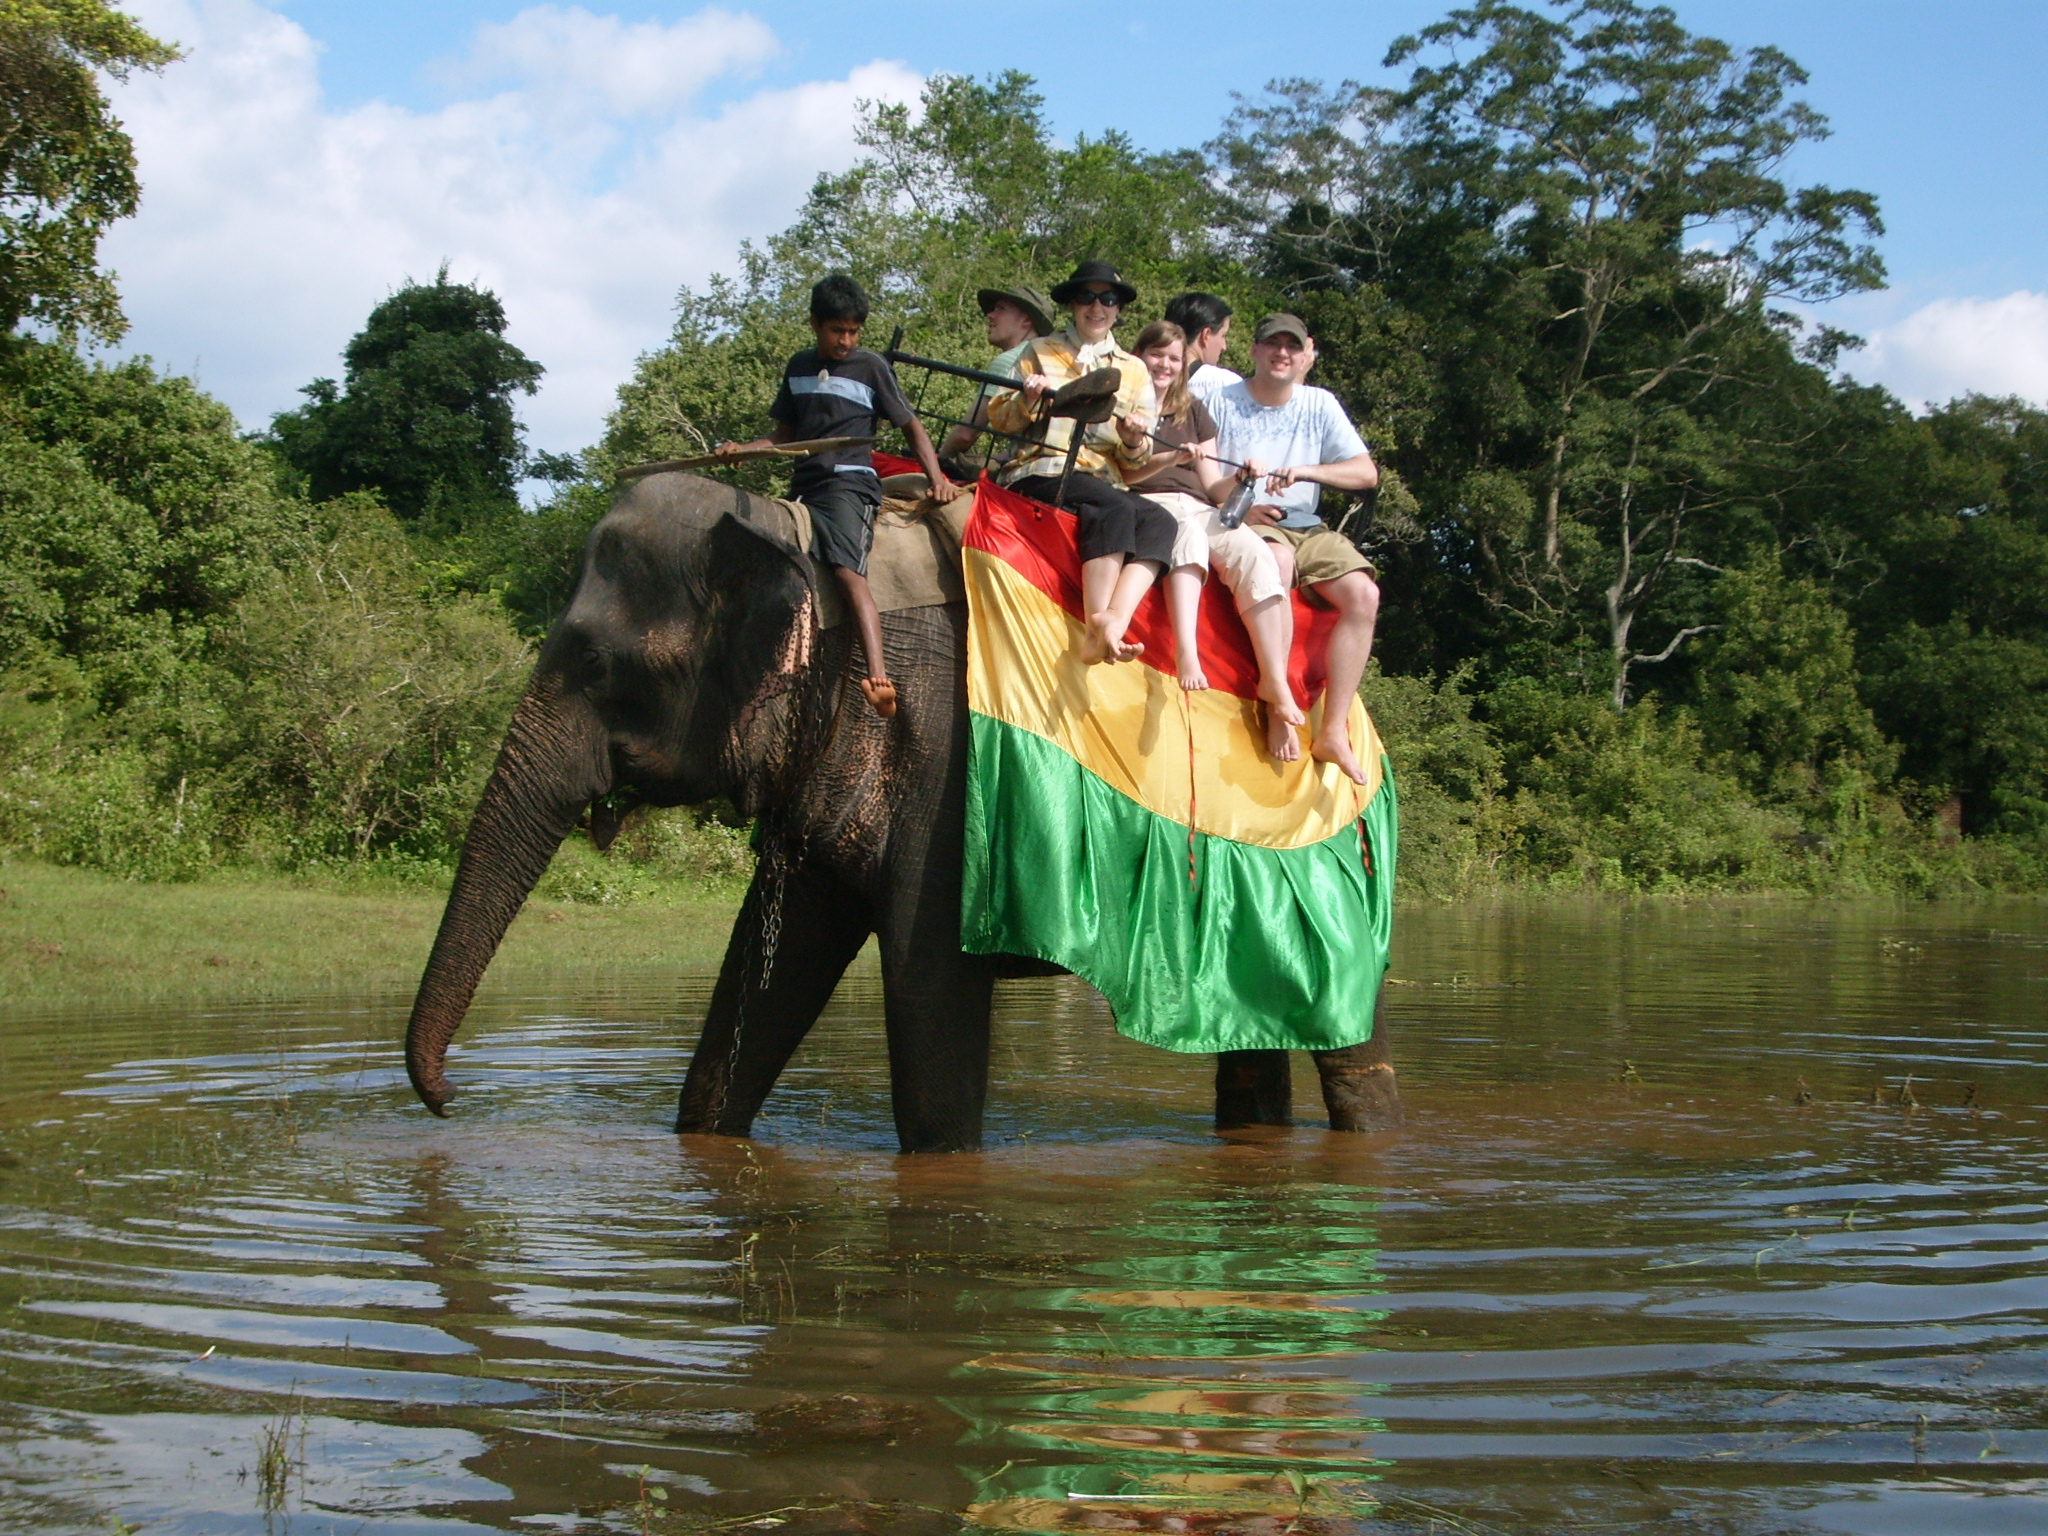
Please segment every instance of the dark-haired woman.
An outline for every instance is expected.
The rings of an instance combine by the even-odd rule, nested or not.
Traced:
[[[1113,330],[1121,313],[1138,295],[1107,261],[1089,260],[1050,293],[1054,302],[1069,307],[1071,323],[1059,334],[1030,341],[1014,368],[1019,388],[991,399],[988,420],[999,431],[1029,436],[1003,473],[1003,484],[1030,499],[1050,503],[1059,497],[1075,516],[1086,631],[1082,654],[1089,663],[1129,661],[1144,649],[1124,637],[1138,603],[1169,564],[1175,531],[1172,517],[1125,486],[1149,462],[1155,402],[1151,381],[1140,361],[1116,343]],[[1051,398],[1064,385],[1105,368],[1116,372],[1116,396],[1108,420],[1085,424],[1047,414]]]

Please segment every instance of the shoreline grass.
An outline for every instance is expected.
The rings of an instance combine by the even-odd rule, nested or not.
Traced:
[[[152,883],[28,860],[0,860],[0,992],[9,1014],[84,1003],[263,1000],[319,992],[370,992],[413,987],[424,965],[446,900],[446,891],[355,874],[309,879],[240,871],[190,883]],[[621,887],[612,902],[530,898],[491,965],[491,980],[599,974],[655,966],[713,965],[722,957],[746,883],[732,878],[710,881],[641,879]],[[1931,898],[1891,894],[1821,895],[1783,891],[1608,892],[1505,886],[1455,899],[1411,889],[1398,902],[1407,910],[1594,907],[1799,908],[1843,904],[1924,908]],[[2037,906],[2044,898],[1986,893],[1954,899]]]
[[[319,991],[367,991],[414,984],[425,964],[446,898],[444,891],[350,881],[308,882],[246,874],[171,885],[129,881],[87,870],[26,861],[0,861],[0,988],[8,1013],[88,1002],[257,999]],[[633,967],[714,963],[722,956],[744,887],[739,881],[666,885],[657,897],[603,905],[535,898],[522,910],[492,966],[493,977],[538,973],[598,972]]]

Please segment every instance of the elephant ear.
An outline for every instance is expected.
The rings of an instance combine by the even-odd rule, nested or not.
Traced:
[[[707,619],[700,702],[716,718],[724,749],[736,759],[747,787],[742,798],[753,798],[763,770],[771,768],[792,695],[814,656],[817,607],[809,565],[795,545],[742,516],[728,513],[715,524],[706,540],[706,558],[700,570],[702,610]]]

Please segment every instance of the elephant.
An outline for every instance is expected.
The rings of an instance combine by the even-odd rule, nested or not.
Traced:
[[[440,1116],[454,1091],[445,1073],[446,1050],[503,935],[566,836],[582,825],[604,849],[631,808],[727,801],[756,823],[758,857],[681,1091],[675,1130],[744,1138],[782,1070],[871,934],[879,943],[895,1128],[905,1153],[978,1149],[987,1089],[992,991],[999,977],[1053,972],[1042,961],[962,952],[959,933],[968,731],[965,682],[967,617],[956,532],[943,516],[882,516],[874,558],[912,571],[908,600],[883,604],[885,661],[901,697],[895,718],[878,718],[859,697],[855,628],[836,612],[837,593],[807,556],[802,508],[674,470],[629,482],[587,537],[578,585],[546,637],[473,817],[407,1029],[406,1068],[419,1099]],[[1316,1055],[1333,1129],[1369,1129],[1399,1122],[1400,1100],[1383,1023],[1366,1043]],[[1219,1127],[1290,1124],[1287,1053],[1249,1050],[1217,1058],[1216,1117]]]

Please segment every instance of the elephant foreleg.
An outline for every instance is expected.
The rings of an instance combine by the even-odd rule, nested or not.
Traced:
[[[1369,1131],[1389,1129],[1403,1123],[1404,1113],[1389,1047],[1389,1034],[1382,993],[1375,1011],[1374,1032],[1369,1040],[1341,1049],[1313,1052],[1332,1131]]]
[[[1219,1052],[1216,1057],[1215,1082],[1215,1123],[1217,1130],[1257,1126],[1292,1126],[1292,1093],[1290,1055],[1284,1050],[1260,1049]]]
[[[784,877],[778,938],[773,955],[763,957],[763,928],[774,894],[758,871],[740,912],[680,1096],[676,1132],[744,1136],[789,1059],[826,1006],[841,976],[872,932],[867,903],[830,876],[800,864]]]

